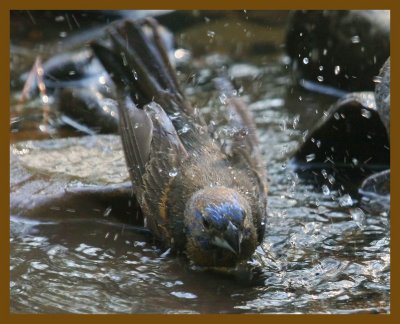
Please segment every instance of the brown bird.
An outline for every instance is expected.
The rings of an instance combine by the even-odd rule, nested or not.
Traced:
[[[232,133],[224,139],[229,145],[222,146],[215,140],[200,116],[187,100],[179,86],[175,72],[168,58],[158,31],[159,26],[154,20],[148,19],[141,22],[125,22],[112,25],[109,31],[111,45],[105,46],[97,42],[91,44],[93,50],[112,78],[118,89],[118,106],[120,118],[120,133],[134,192],[144,215],[146,225],[163,247],[184,253],[198,266],[231,267],[251,257],[257,246],[262,242],[265,228],[267,187],[265,170],[261,160],[255,126],[249,111],[238,97],[229,97],[227,107],[230,117],[227,121]]]

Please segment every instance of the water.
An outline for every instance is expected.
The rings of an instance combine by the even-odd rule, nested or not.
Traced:
[[[34,219],[11,214],[10,241],[10,311],[14,313],[249,313],[327,313],[390,312],[390,227],[387,206],[366,200],[353,191],[344,191],[334,178],[324,170],[322,183],[298,176],[289,166],[289,157],[302,140],[306,130],[320,117],[334,99],[295,89],[292,85],[283,53],[275,51],[271,54],[246,56],[240,62],[242,71],[235,81],[240,94],[251,105],[259,130],[269,179],[268,218],[265,239],[248,267],[234,273],[222,274],[193,267],[181,257],[172,256],[156,247],[149,238],[110,216],[110,210],[106,208],[99,218],[74,217],[68,210],[62,219]],[[220,94],[206,91],[207,81],[201,86],[186,83],[186,90],[191,99],[197,99],[199,106],[220,107]],[[202,69],[193,68],[197,63],[206,61],[228,70],[235,64],[218,56],[205,54],[194,61],[180,76],[183,81],[189,73],[202,74]],[[213,37],[220,37],[220,30],[213,26]],[[251,70],[248,74],[243,70],[248,62]]]

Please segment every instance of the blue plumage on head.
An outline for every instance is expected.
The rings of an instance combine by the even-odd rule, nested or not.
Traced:
[[[235,224],[242,224],[245,212],[237,201],[232,202],[226,202],[218,205],[212,204],[208,205],[205,209],[209,216],[209,219],[216,225],[223,227],[227,225],[230,221]]]

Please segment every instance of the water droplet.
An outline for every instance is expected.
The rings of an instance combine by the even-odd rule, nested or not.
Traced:
[[[165,258],[166,257],[170,254],[171,250],[171,248],[169,248],[159,256],[162,258]]]
[[[339,113],[335,112],[337,113],[334,113],[334,118],[337,120],[341,119],[340,118],[340,117]]]
[[[322,71],[323,71],[324,67],[323,69],[323,66],[319,66],[319,70]]]
[[[110,206],[108,207],[107,207],[103,214],[103,216],[108,217],[110,214],[112,210],[112,207]]]
[[[49,97],[47,95],[43,95],[42,98],[42,102],[45,104],[49,103]]]
[[[177,49],[174,53],[174,57],[178,60],[179,60],[183,59],[187,57],[188,58],[190,54],[188,50],[182,49]]]
[[[309,59],[306,57],[304,57],[303,60],[303,64],[307,65],[309,63]]]
[[[340,65],[339,67],[338,65],[334,67],[334,74],[337,75],[339,74],[341,70]]]
[[[352,218],[361,229],[365,220],[365,214],[362,209],[358,208],[353,208],[355,209],[351,209],[350,212]]]
[[[44,264],[45,263],[35,262],[31,262],[31,267],[37,270],[44,270],[48,268],[48,265]]]
[[[182,128],[178,130],[178,134],[180,134],[178,135],[186,133],[191,130],[190,126],[187,124],[185,124]]]
[[[317,80],[320,82],[323,82],[324,80],[323,76],[317,76]]]
[[[59,35],[61,38],[65,38],[67,36],[67,32],[63,31],[59,33]]]
[[[331,175],[329,175],[328,178],[328,180],[330,184],[334,184],[335,182],[335,178]]]
[[[122,57],[124,67],[125,66],[129,65],[128,64],[126,57],[124,52],[120,52],[121,57]]]
[[[378,76],[374,76],[373,78],[373,82],[376,83],[381,83],[382,81],[382,77]]]
[[[355,158],[354,159],[353,157],[352,162],[356,167],[358,165],[359,161]]]
[[[351,40],[351,41],[353,44],[360,43],[360,37],[357,35],[356,35],[352,37]]]
[[[326,170],[324,168],[323,170],[322,168],[321,173],[325,179],[326,179],[328,175]]]
[[[227,102],[227,95],[224,93],[222,93],[219,97],[220,102],[225,105]]]
[[[180,117],[180,113],[178,112],[177,112],[173,113],[173,114],[169,116],[171,120],[175,120]]]
[[[171,291],[171,296],[172,295],[178,298],[187,299],[196,299],[197,297],[196,295],[191,293],[185,292],[177,292],[173,291],[172,293]]]
[[[175,168],[173,168],[169,171],[168,175],[171,177],[173,177],[177,176],[178,172],[179,171]]]
[[[324,195],[326,196],[330,194],[330,188],[329,190],[328,186],[324,185],[322,187],[323,196]]]
[[[328,49],[323,49],[323,55],[326,56],[328,51],[326,50]]]
[[[138,75],[136,71],[134,70],[132,70],[133,75],[135,80],[138,80]]]
[[[371,116],[371,112],[369,110],[365,109],[361,109],[361,115],[366,118],[369,119]]]
[[[100,84],[104,85],[106,82],[106,78],[103,74],[102,76],[100,76],[98,80]]]
[[[65,17],[61,15],[60,16],[56,16],[55,19],[56,22],[61,22],[65,20]]]
[[[346,194],[342,196],[339,199],[339,205],[342,207],[349,207],[353,205],[353,201],[350,195],[348,194]]]
[[[306,161],[309,162],[310,162],[315,159],[316,155],[313,153],[309,154],[306,156]]]
[[[280,124],[280,128],[282,131],[286,131],[287,129],[287,121],[285,120],[281,120]]]
[[[296,128],[298,124],[300,119],[300,115],[296,115],[293,120],[293,129],[297,129]]]
[[[215,32],[213,31],[207,31],[207,36],[211,38],[214,38],[215,36]]]

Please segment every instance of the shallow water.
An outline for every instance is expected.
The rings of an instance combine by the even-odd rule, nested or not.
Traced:
[[[170,256],[154,246],[149,238],[135,231],[129,226],[111,218],[77,218],[67,212],[62,220],[34,219],[11,214],[10,239],[10,311],[21,313],[319,313],[390,312],[390,222],[387,210],[388,203],[367,201],[348,186],[341,187],[335,177],[323,170],[318,182],[311,178],[302,178],[290,168],[289,157],[302,140],[305,132],[323,113],[334,99],[296,89],[292,85],[282,47],[278,47],[272,54],[244,56],[240,61],[233,63],[223,57],[210,54],[197,57],[189,67],[185,66],[180,79],[185,80],[192,71],[196,72],[197,80],[208,75],[206,66],[196,71],[196,63],[206,62],[218,68],[224,67],[233,76],[242,96],[250,105],[259,128],[269,178],[268,217],[266,236],[248,267],[227,275],[192,267],[182,258]],[[200,106],[219,106],[223,98],[215,92],[204,94],[207,84],[207,80],[194,89],[190,83],[185,90],[191,98],[197,98]],[[212,29],[218,35],[219,30]]]

